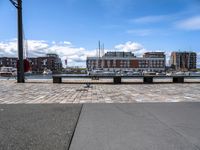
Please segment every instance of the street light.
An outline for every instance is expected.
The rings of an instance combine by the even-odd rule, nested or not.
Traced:
[[[23,54],[23,35],[22,20],[22,0],[10,0],[11,3],[17,8],[18,14],[18,57],[19,61],[18,59],[17,74],[17,82],[19,83],[23,83],[25,82],[24,77],[24,69]]]

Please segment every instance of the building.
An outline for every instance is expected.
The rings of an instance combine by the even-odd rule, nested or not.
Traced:
[[[164,52],[147,52],[145,53],[144,53],[143,57],[146,58],[165,58],[165,56]]]
[[[195,52],[173,52],[172,51],[170,60],[171,66],[172,68],[178,71],[189,71],[196,70],[196,62],[197,58],[196,58],[197,56]]]
[[[17,64],[17,58],[13,57],[0,57],[0,67],[4,67],[2,66],[7,67],[11,67],[16,68]]]
[[[29,58],[29,61],[31,65],[32,71],[33,72],[42,72],[47,69],[48,69],[54,72],[58,72],[61,71],[62,67],[62,63],[61,60],[57,54],[47,54],[46,56],[42,57],[33,58]]]
[[[89,71],[97,69],[102,69],[106,71],[151,71],[160,72],[165,71],[165,56],[164,52],[149,52],[144,54],[143,57],[137,57],[131,52],[107,52],[101,57],[87,57],[86,64],[87,68]]]
[[[32,57],[28,58],[28,59],[30,63],[31,69],[31,71],[37,73],[41,73],[46,69],[48,69],[54,72],[58,72],[62,70],[62,64],[61,60],[57,54],[47,54],[47,55],[43,57],[31,58]],[[1,57],[0,60],[0,67],[4,67],[2,66],[8,67],[12,67],[16,68],[17,64],[17,62],[18,58],[14,57]]]

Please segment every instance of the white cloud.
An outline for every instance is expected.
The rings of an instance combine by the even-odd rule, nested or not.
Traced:
[[[142,44],[135,42],[129,41],[123,44],[116,45],[115,48],[117,51],[133,52],[135,56],[139,57],[143,57],[141,56],[146,52],[148,51],[142,46],[144,45],[140,45]]]
[[[179,29],[192,30],[200,30],[200,16],[196,16],[186,19],[180,21],[175,23],[176,27],[181,28]]]
[[[17,48],[16,41],[17,40],[14,40],[10,41],[0,42],[0,56],[4,56],[4,55],[8,56],[12,56],[17,54],[16,51]]]
[[[27,43],[28,47],[28,51],[29,51],[36,54],[37,55],[39,55],[41,51],[44,52],[45,51],[46,53],[47,48],[48,50],[49,45],[46,41],[42,40],[28,40]]]
[[[154,23],[166,20],[167,19],[169,19],[169,16],[167,15],[157,15],[153,16],[154,15],[150,16],[146,16],[134,19],[130,20],[131,22],[136,23]]]
[[[72,45],[72,43],[68,41],[64,41],[63,43],[67,45]]]
[[[123,51],[128,52],[128,51],[135,52],[144,48],[143,47],[141,44],[134,42],[129,41],[123,44],[120,44],[115,46],[116,49],[119,50]]]
[[[46,41],[42,40],[29,40],[27,41],[28,45],[28,57],[34,57],[43,56],[47,53],[56,53],[59,55],[63,62],[67,57],[70,66],[71,65],[80,65],[80,63],[82,63],[81,65],[85,65],[85,61],[87,56],[90,56],[95,55],[95,51],[90,51],[85,49],[85,48],[73,46],[72,43],[67,41],[59,42],[58,43],[54,41],[50,43]],[[13,40],[0,42],[0,57],[17,57],[17,40],[15,39],[11,39]]]

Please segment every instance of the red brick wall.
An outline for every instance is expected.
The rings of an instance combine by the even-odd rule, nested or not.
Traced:
[[[130,60],[130,68],[139,68],[139,61],[137,60]]]

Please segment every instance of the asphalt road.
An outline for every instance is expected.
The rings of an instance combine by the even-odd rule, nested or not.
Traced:
[[[65,150],[69,147],[71,140],[77,121],[82,105],[77,105],[73,104],[73,105],[67,104],[69,105],[63,104],[62,105],[56,104],[40,104],[33,105],[18,104],[14,105],[0,105],[0,150]]]
[[[137,103],[133,104],[84,104],[82,111],[70,148],[70,150],[200,150],[200,103],[150,103],[152,104],[144,103]]]

